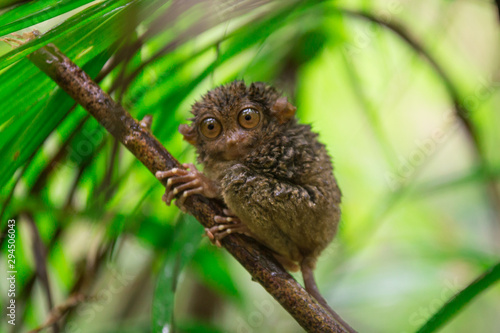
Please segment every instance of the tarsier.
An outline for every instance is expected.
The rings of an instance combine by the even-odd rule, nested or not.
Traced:
[[[247,86],[241,81],[237,81],[218,87],[210,91],[194,104],[191,111],[194,116],[190,125],[180,125],[179,130],[186,140],[196,148],[198,162],[204,166],[204,173],[199,172],[192,163],[183,165],[187,170],[178,168],[157,172],[157,179],[168,179],[163,200],[168,204],[177,197],[176,203],[181,207],[186,197],[195,194],[221,199],[227,207],[223,216],[215,216],[216,226],[204,230],[212,242],[220,246],[220,240],[232,233],[240,233],[250,236],[272,250],[278,261],[286,268],[293,271],[301,269],[306,290],[322,304],[328,311],[333,312],[319,293],[312,274],[317,258],[334,237],[339,223],[341,194],[333,174],[332,163],[324,145],[317,141],[317,134],[313,133],[309,125],[299,124],[295,116],[296,108],[273,88],[259,82]]]

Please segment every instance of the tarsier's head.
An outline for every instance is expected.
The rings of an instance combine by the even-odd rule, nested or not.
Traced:
[[[269,139],[268,134],[279,130],[282,126],[286,126],[294,117],[296,108],[283,97],[272,87],[260,82],[253,83],[247,87],[243,81],[235,81],[227,85],[218,87],[210,91],[194,104],[191,111],[194,116],[190,125],[180,125],[179,130],[186,140],[195,146],[202,160],[206,157],[216,158],[222,160],[237,160],[245,156],[259,145],[262,140]]]

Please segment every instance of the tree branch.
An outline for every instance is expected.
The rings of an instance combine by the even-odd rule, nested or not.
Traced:
[[[73,294],[62,304],[57,306],[52,309],[48,318],[45,323],[38,327],[28,332],[31,333],[36,333],[41,331],[51,326],[56,325],[59,320],[71,309],[75,307],[79,304],[85,301],[85,296],[81,294]]]
[[[467,107],[466,102],[461,97],[458,89],[443,68],[427,49],[403,27],[399,24],[376,16],[370,13],[342,8],[335,8],[340,12],[353,17],[357,17],[377,24],[386,28],[394,33],[425,59],[426,59],[432,69],[443,83],[452,101],[455,113],[457,117],[462,124],[472,144],[473,151],[479,160],[482,171],[486,174],[485,181],[489,198],[494,212],[496,221],[500,224],[500,191],[496,184],[496,180],[492,170],[490,170],[488,161],[483,150],[477,131],[471,119],[472,110]]]
[[[30,60],[50,77],[77,102],[83,106],[108,131],[140,160],[153,174],[157,172],[175,167],[182,168],[180,164],[158,141],[147,128],[143,127],[120,105],[115,102],[84,72],[73,63],[53,45],[49,44],[27,56]],[[258,282],[288,311],[301,326],[309,332],[349,332],[347,328],[329,315],[274,258],[270,251],[255,241],[247,237],[233,234],[223,239],[222,244],[242,265],[251,275],[253,280]],[[205,227],[210,227],[214,225],[213,216],[222,214],[222,207],[217,203],[200,196],[190,196],[185,202],[185,206],[192,215]]]
[[[32,214],[27,211],[24,215],[26,216],[28,224],[31,230],[33,241],[32,246],[33,254],[35,261],[36,273],[44,291],[47,299],[47,304],[49,309],[53,309],[53,299],[48,276],[47,264],[47,260],[46,256],[47,252],[40,235],[39,231]],[[59,328],[57,322],[53,322],[55,323],[51,323],[54,333],[59,333]]]

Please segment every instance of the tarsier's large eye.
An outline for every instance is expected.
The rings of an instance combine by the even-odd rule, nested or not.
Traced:
[[[238,117],[238,121],[240,125],[244,128],[249,129],[256,127],[259,124],[260,120],[260,112],[252,108],[246,108],[239,113]]]
[[[205,118],[201,123],[200,129],[202,134],[206,137],[210,139],[214,139],[215,138],[221,133],[222,127],[220,123],[217,119],[213,118]]]

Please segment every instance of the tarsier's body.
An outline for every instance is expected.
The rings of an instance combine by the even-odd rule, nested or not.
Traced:
[[[317,292],[312,275],[316,260],[320,253],[334,237],[340,217],[340,192],[333,174],[332,164],[324,145],[317,141],[317,134],[313,133],[308,125],[298,124],[295,117],[295,108],[273,88],[261,83],[254,83],[247,87],[242,81],[236,81],[228,85],[219,87],[207,93],[192,109],[194,116],[191,126],[181,125],[180,131],[188,141],[196,147],[199,162],[204,166],[204,175],[194,169],[192,165],[188,166],[192,171],[176,169],[158,173],[159,178],[170,178],[164,200],[168,203],[179,193],[183,191],[180,202],[190,194],[201,194],[208,197],[222,199],[229,209],[226,216],[216,217],[217,226],[206,230],[209,237],[219,245],[222,238],[234,232],[250,235],[273,251],[280,262],[288,269],[296,270],[300,264],[308,292]],[[320,295],[314,295],[320,302],[324,301]]]

